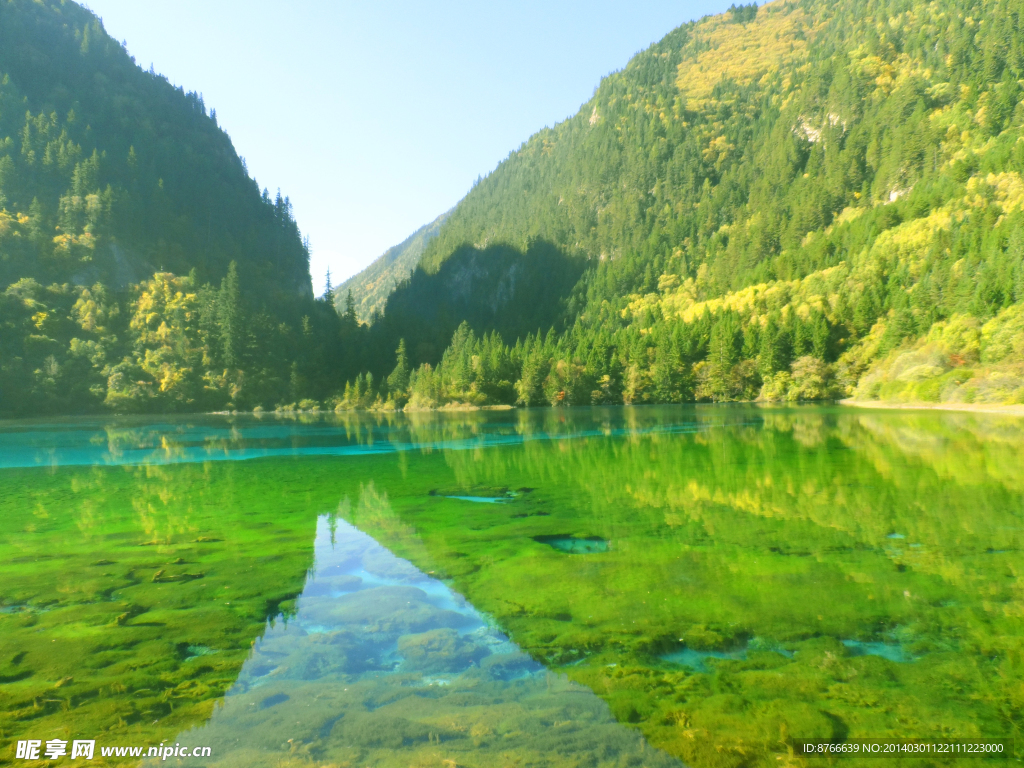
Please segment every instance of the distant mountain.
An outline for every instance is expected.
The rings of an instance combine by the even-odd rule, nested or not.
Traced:
[[[390,297],[381,330],[383,347],[392,349],[400,336],[435,338],[409,348],[413,363],[443,361],[438,339],[467,319],[478,333],[499,330],[511,346],[525,327],[543,332],[511,355],[510,374],[537,398],[559,403],[821,398],[845,395],[915,400],[1024,401],[1024,346],[1012,341],[1024,331],[1024,159],[1024,2],[1018,0],[777,0],[762,6],[748,5],[680,27],[604,80],[576,115],[531,137],[463,198],[428,245],[413,279]],[[552,276],[579,259],[585,266],[574,284],[544,280],[538,253],[549,253]],[[462,370],[452,386],[443,399],[468,399],[475,380]],[[512,301],[493,291],[504,281],[524,286]],[[468,345],[458,363],[482,358]]]
[[[439,215],[436,219],[420,228],[401,243],[390,248],[363,270],[345,281],[335,289],[335,303],[339,310],[344,312],[348,294],[352,293],[358,320],[369,323],[375,314],[382,312],[388,296],[395,290],[396,286],[407,280],[419,262],[428,244],[437,235],[451,211]]]

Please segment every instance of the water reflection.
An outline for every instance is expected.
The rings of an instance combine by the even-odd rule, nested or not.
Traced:
[[[279,457],[375,455],[415,450],[424,453],[442,450],[474,451],[490,447],[519,445],[528,441],[657,433],[685,434],[719,427],[761,422],[756,407],[713,410],[698,408],[582,408],[568,415],[547,409],[500,412],[386,414],[307,414],[300,420],[285,415],[181,416],[148,421],[143,416],[0,423],[0,469],[48,466],[125,465],[153,465]]]
[[[269,762],[384,763],[391,733],[401,734],[402,766],[450,760],[462,766],[496,761],[499,748],[542,765],[586,738],[605,762],[649,759],[631,732],[613,724],[591,690],[646,739],[698,768],[787,764],[792,737],[1006,737],[1024,729],[1024,522],[1023,421],[998,416],[739,406],[520,411],[505,413],[329,416],[302,421],[248,416],[1,425],[0,461],[0,479],[0,755],[9,739],[49,733],[103,733],[124,743],[155,743],[205,722],[224,765]],[[388,576],[351,545],[345,520],[421,570]],[[558,682],[513,650],[479,616],[430,577],[441,579],[497,623],[530,658],[588,688]],[[64,461],[125,464],[142,466],[60,466]],[[262,451],[279,451],[280,457],[238,462]],[[320,526],[313,563],[317,515],[336,509]]]
[[[315,563],[289,620],[278,618],[257,642],[231,689],[208,723],[178,736],[178,744],[212,746],[214,765],[344,764],[401,765],[486,765],[496,758],[537,765],[666,766],[679,764],[646,744],[637,732],[615,722],[606,704],[587,689],[551,674],[525,654],[458,594],[393,554],[344,521],[323,515],[316,526]]]

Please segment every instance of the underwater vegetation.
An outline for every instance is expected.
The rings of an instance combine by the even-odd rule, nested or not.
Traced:
[[[695,766],[767,765],[793,759],[788,746],[793,739],[1019,737],[1024,709],[1024,587],[1020,554],[1024,537],[1024,475],[1018,469],[1024,438],[1023,420],[930,414],[853,413],[837,408],[784,410],[706,409],[692,430],[638,430],[635,435],[526,442],[519,448],[495,447],[483,455],[445,450],[445,461],[464,487],[530,485],[534,492],[495,509],[389,492],[390,513],[359,514],[343,504],[345,517],[412,562],[448,577],[454,588],[497,622],[526,653],[603,696],[620,722],[634,723],[653,744]],[[606,551],[581,552],[573,542],[613,542]]]
[[[303,512],[316,496],[266,467],[255,474],[237,464],[5,470],[0,473],[0,712],[0,755],[16,738],[94,738],[116,743],[155,743],[210,715],[214,703],[232,684],[268,618],[292,611],[290,601],[301,591],[312,556],[310,519]]]
[[[1024,720],[1024,472],[1024,420],[971,414],[876,412],[829,407],[782,409],[730,406],[260,420],[235,418],[87,429],[78,457],[112,466],[61,466],[60,434],[51,435],[50,466],[30,467],[15,455],[28,443],[0,427],[0,630],[0,755],[14,739],[89,732],[145,743],[200,733],[221,745],[217,765],[492,765],[496,761],[577,766],[564,745],[594,745],[589,764],[654,765],[662,751],[696,768],[815,763],[793,756],[789,745],[799,738],[1019,738]],[[382,547],[348,555],[340,543],[362,531]],[[161,463],[132,465],[140,450]]]
[[[615,720],[606,704],[586,688],[550,672],[523,652],[461,597],[343,521],[323,515],[316,526],[315,563],[289,622],[276,624],[258,640],[232,688],[207,723],[177,736],[177,743],[210,745],[214,756],[205,763],[216,768],[290,765],[461,766],[486,768],[511,761],[533,765],[671,768],[679,762],[645,744],[643,736]],[[359,503],[365,507],[387,503],[369,487]],[[190,760],[170,761],[174,765],[188,765]]]

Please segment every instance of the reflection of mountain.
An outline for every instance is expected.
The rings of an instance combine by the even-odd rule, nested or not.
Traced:
[[[439,602],[432,581],[408,574],[365,588],[393,558],[353,561],[332,574],[319,550],[305,593],[242,667],[278,602],[299,591],[311,559],[312,516],[332,510],[342,555],[347,521],[472,601],[532,658],[600,695],[616,717],[697,768],[775,765],[788,759],[787,737],[970,736],[1020,732],[1024,589],[1020,565],[1024,493],[1014,468],[1024,436],[1011,420],[937,413],[867,413],[839,408],[766,409],[747,407],[608,408],[451,414],[196,418],[104,428],[85,421],[61,450],[42,452],[50,460],[128,460],[134,451],[183,465],[1,469],[0,517],[0,733],[15,735],[58,726],[148,737],[174,735],[208,719],[212,702],[238,683],[211,729],[251,723],[258,738],[278,738],[321,678],[361,686],[358,707],[332,688],[323,698],[345,717],[291,734],[299,762],[330,754],[342,765],[341,740],[361,744],[370,758],[384,728],[373,713],[387,714],[413,749],[479,746],[487,760],[501,733],[531,733],[538,713],[593,742],[607,721],[599,703],[549,710],[547,682],[495,704],[499,681],[484,674],[490,643],[458,602]],[[20,453],[63,442],[21,423],[0,432],[0,465],[17,466]],[[457,714],[480,718],[477,733],[443,725]],[[583,700],[577,688],[552,682],[563,702]],[[218,461],[257,455],[264,450],[291,455],[253,461]],[[412,705],[433,707],[427,730]],[[459,682],[424,686],[424,676]],[[240,767],[253,756],[231,752]]]
[[[448,587],[398,558],[346,522],[324,516],[318,522],[314,565],[292,618],[275,622],[255,645],[238,678],[208,724],[179,735],[177,743],[210,745],[215,759],[210,765],[278,766],[286,759],[289,765],[340,764],[387,766],[429,765],[489,765],[496,759],[552,766],[621,766],[641,760],[648,766],[671,766],[676,762],[643,746],[640,736],[615,722],[604,703],[585,688],[549,674]],[[370,487],[363,489],[357,507],[380,518],[388,514],[387,502]]]
[[[609,410],[606,427],[616,438],[591,437],[602,417],[597,411],[545,416],[532,429],[548,436],[579,434],[574,440],[528,440],[517,448],[444,452],[455,481],[430,500],[390,496],[397,520],[376,527],[369,516],[352,518],[382,542],[449,577],[456,588],[498,621],[526,652],[601,693],[621,720],[639,722],[651,742],[698,766],[772,761],[785,753],[784,734],[832,737],[839,721],[852,737],[930,735],[940,728],[963,737],[1005,730],[1005,712],[1021,712],[1018,664],[1024,651],[1024,578],[1018,565],[1024,537],[1024,500],[1018,476],[1006,472],[1024,447],[1024,434],[992,420],[934,415],[853,413],[840,409],[760,410],[759,408]],[[549,536],[599,537],[612,543],[608,552],[572,556],[537,543]],[[530,488],[505,504],[471,504],[448,496]],[[699,659],[687,668],[668,666],[660,657]],[[415,529],[415,546],[401,528]],[[957,678],[955,689],[937,681]]]

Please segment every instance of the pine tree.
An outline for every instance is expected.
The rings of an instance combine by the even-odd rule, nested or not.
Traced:
[[[366,388],[362,398],[362,407],[366,408],[372,404],[377,393],[376,391],[374,379],[372,372],[367,372],[365,379]]]
[[[228,369],[237,369],[241,364],[241,354],[244,344],[242,323],[243,322],[237,262],[231,260],[226,277],[222,281],[218,299],[218,316],[220,328],[220,346],[223,364]]]
[[[406,398],[409,386],[410,372],[406,349],[405,339],[402,338],[396,351],[396,365],[387,379],[387,388],[389,393],[394,397],[396,401]]]
[[[325,285],[325,291],[322,298],[325,303],[329,306],[334,307],[335,301],[334,289],[332,284],[330,267],[326,270]]]
[[[716,401],[729,399],[733,393],[732,370],[738,358],[737,341],[740,335],[738,318],[731,312],[724,312],[712,327],[708,359],[710,370],[709,386],[711,394]]]
[[[680,366],[677,353],[669,344],[665,343],[657,345],[654,366],[652,370],[652,393],[656,401],[664,403],[679,402],[682,396],[678,384]]]
[[[814,356],[822,361],[826,361],[829,357],[830,338],[831,334],[827,319],[823,315],[819,314],[812,319],[812,336],[811,343]]]
[[[358,326],[358,321],[356,313],[354,298],[351,289],[347,293],[345,303],[344,321],[351,327],[355,327]]]
[[[517,395],[517,402],[527,407],[538,404],[542,399],[542,385],[545,375],[542,355],[539,350],[531,350],[524,358],[520,379],[514,384]]]
[[[365,385],[365,378],[363,373],[359,373],[356,378],[352,392],[353,407],[359,408],[363,407],[363,401],[368,388]]]

